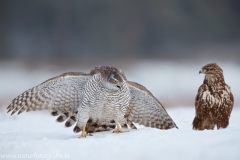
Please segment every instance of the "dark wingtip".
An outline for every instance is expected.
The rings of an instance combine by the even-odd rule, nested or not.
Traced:
[[[56,116],[59,115],[58,112],[59,111],[52,111],[51,114],[52,116]]]
[[[80,127],[76,126],[75,126],[73,130],[75,133],[79,133],[81,131]]]
[[[58,122],[63,122],[64,120],[65,119],[61,116],[60,116],[55,120]]]
[[[76,117],[74,116],[70,116],[70,119],[74,121],[75,123],[76,121]]]
[[[65,124],[65,127],[71,127],[73,125],[71,123],[67,121]]]

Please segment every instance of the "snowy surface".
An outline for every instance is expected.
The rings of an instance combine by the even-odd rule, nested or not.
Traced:
[[[143,160],[147,159],[156,160],[162,159],[166,160],[170,159],[197,160],[215,160],[213,159],[222,160],[228,159],[235,160],[240,160],[240,115],[240,107],[234,107],[230,120],[230,124],[227,129],[208,131],[193,131],[191,124],[194,117],[194,108],[190,107],[186,108],[182,107],[177,107],[175,108],[167,109],[168,113],[174,120],[180,129],[163,130],[148,128],[142,126],[138,126],[138,130],[131,130],[126,133],[116,134],[111,132],[95,133],[91,136],[82,139],[78,139],[78,134],[73,133],[72,128],[65,128],[63,124],[55,122],[55,117],[48,115],[50,113],[42,112],[35,112],[23,113],[19,116],[15,115],[11,116],[3,112],[0,115],[0,124],[1,128],[0,133],[0,156],[24,154],[42,154],[46,155],[59,154],[65,154],[72,159],[91,160],[102,159],[121,160],[125,159],[134,160]]]

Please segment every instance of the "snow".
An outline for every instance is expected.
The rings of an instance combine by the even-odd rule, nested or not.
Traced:
[[[230,123],[227,129],[204,131],[198,131],[192,130],[191,124],[195,114],[194,107],[177,107],[166,110],[179,127],[179,129],[163,130],[145,127],[137,125],[138,129],[134,130],[130,129],[129,132],[116,134],[111,131],[108,132],[96,133],[86,138],[78,139],[78,134],[73,133],[72,128],[65,128],[63,123],[59,123],[55,122],[56,117],[52,117],[45,112],[29,112],[11,116],[3,111],[0,115],[0,124],[1,128],[0,135],[0,156],[24,154],[33,155],[33,154],[54,155],[64,154],[71,159],[93,160],[100,159],[128,160],[161,159],[166,159],[203,160],[212,160],[216,159],[221,160],[228,159],[235,160],[240,159],[240,124],[240,107],[234,107],[230,120]],[[47,157],[46,159],[51,159],[51,157]]]

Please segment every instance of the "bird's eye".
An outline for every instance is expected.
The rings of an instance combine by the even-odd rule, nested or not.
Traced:
[[[112,81],[114,82],[112,83],[117,84],[117,81],[115,80]]]
[[[206,69],[207,73],[209,70],[210,69]]]

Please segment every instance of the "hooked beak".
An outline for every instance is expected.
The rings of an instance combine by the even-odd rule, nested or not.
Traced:
[[[117,85],[117,86],[121,91],[123,89],[123,85]]]
[[[202,68],[199,72],[199,74],[203,73]]]

